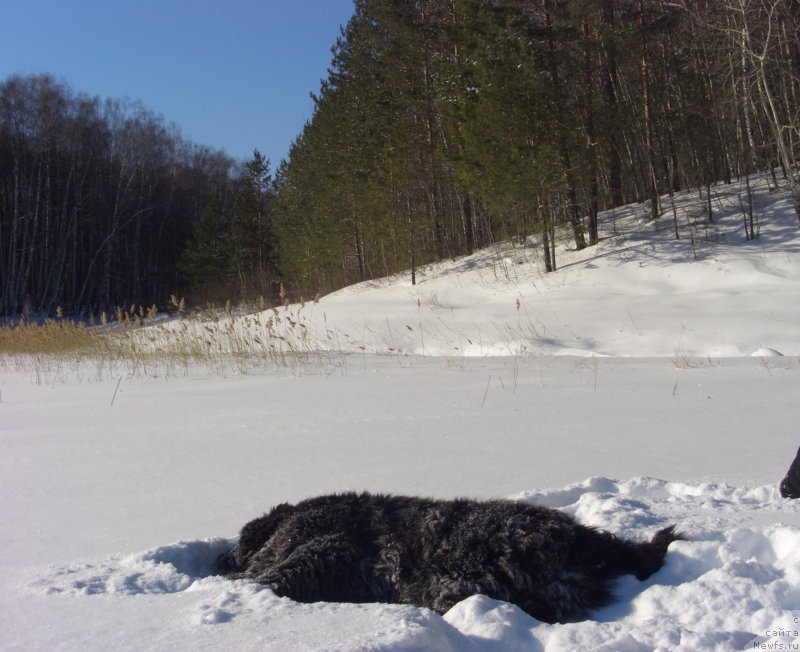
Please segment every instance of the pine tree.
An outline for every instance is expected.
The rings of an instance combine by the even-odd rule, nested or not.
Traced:
[[[196,297],[207,301],[224,302],[233,299],[239,300],[254,299],[259,296],[268,296],[278,275],[275,260],[275,238],[271,220],[273,193],[272,180],[268,161],[256,149],[252,159],[246,163],[230,193],[214,195],[192,227],[192,240],[188,242],[181,261],[180,269],[188,280]]]

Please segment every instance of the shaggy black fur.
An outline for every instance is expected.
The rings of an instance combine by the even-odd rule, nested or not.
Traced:
[[[584,526],[566,514],[549,508],[509,501],[436,500],[412,497],[349,493],[316,497],[294,505],[282,504],[244,526],[237,546],[219,558],[217,573],[237,578],[250,578],[271,587],[276,594],[302,602],[380,602],[414,604],[442,613],[461,600],[478,593],[514,603],[539,620],[550,622],[571,621],[585,617],[586,611],[611,601],[609,579],[631,573],[642,581],[661,567],[670,542],[681,538],[671,526],[658,532],[650,542],[637,543],[620,539],[609,533]]]

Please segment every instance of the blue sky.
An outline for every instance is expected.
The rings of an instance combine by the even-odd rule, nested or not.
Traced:
[[[313,111],[309,93],[317,91],[331,61],[331,47],[353,12],[352,0],[0,0],[0,81],[13,74],[50,73],[69,84],[76,91],[107,98],[132,98],[180,127],[185,136],[195,142],[219,148],[238,158],[248,158],[256,147],[272,159],[275,168]]]

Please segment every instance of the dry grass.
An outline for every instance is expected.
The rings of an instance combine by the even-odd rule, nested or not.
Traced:
[[[229,303],[223,310],[212,307],[183,317],[155,322],[155,310],[117,309],[111,321],[104,315],[87,325],[66,320],[48,320],[41,324],[29,323],[0,327],[0,366],[33,371],[37,382],[54,382],[67,377],[100,378],[124,375],[134,377],[160,377],[183,376],[195,373],[226,375],[260,370],[270,372],[287,371],[294,374],[327,373],[346,367],[345,355],[328,351],[336,347],[313,341],[303,317],[304,304],[285,305],[255,314],[236,316]]]
[[[8,355],[69,354],[79,354],[90,351],[100,345],[100,337],[97,332],[82,324],[60,320],[46,320],[43,324],[29,323],[21,323],[15,326],[0,326],[0,353]]]

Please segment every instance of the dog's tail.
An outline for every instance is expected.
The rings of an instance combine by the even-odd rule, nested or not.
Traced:
[[[649,542],[637,543],[629,542],[631,549],[627,560],[630,565],[624,572],[634,574],[640,581],[646,579],[662,567],[669,545],[673,542],[679,540],[685,540],[685,536],[675,531],[675,526],[669,526],[658,531]]]
[[[662,567],[669,546],[673,541],[686,539],[683,535],[675,531],[675,526],[671,526],[658,531],[649,542],[640,542],[623,539],[609,532],[597,531],[597,536],[590,549],[585,552],[587,556],[582,563],[593,569],[597,576],[609,579],[615,577],[628,574],[634,574],[640,581],[646,579]]]
[[[659,530],[649,542],[639,542],[622,539],[609,532],[588,528],[594,535],[580,541],[581,545],[573,546],[573,557],[557,580],[544,586],[522,605],[527,612],[546,622],[569,622],[584,616],[587,610],[604,606],[612,600],[613,596],[608,580],[624,575],[633,574],[641,581],[649,577],[662,567],[669,545],[674,541],[684,539],[673,526]]]

